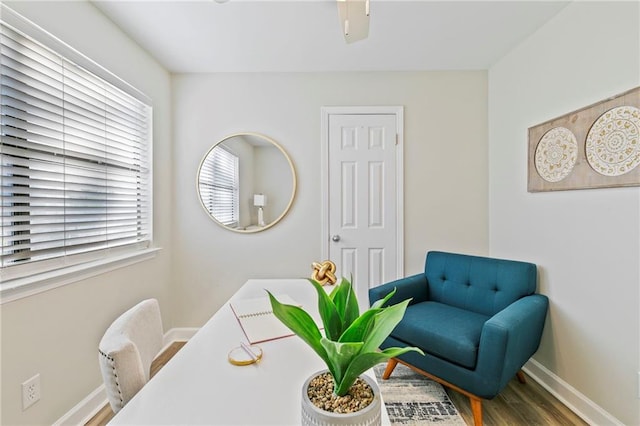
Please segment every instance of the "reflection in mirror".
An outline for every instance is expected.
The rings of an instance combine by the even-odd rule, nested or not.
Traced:
[[[274,141],[266,136],[255,133],[239,133],[227,137],[214,145],[203,158],[198,173],[198,191],[200,200],[204,208],[217,223],[228,229],[239,232],[257,232],[271,227],[286,215],[293,201],[296,188],[296,177],[292,162],[284,150]]]

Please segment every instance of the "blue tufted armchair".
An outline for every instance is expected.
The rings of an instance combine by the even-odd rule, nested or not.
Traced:
[[[524,262],[433,251],[426,255],[425,272],[387,283],[369,290],[370,304],[397,288],[397,292],[388,303],[393,304],[412,297],[403,319],[380,347],[415,346],[425,351],[425,357],[412,351],[389,361],[382,379],[387,379],[399,362],[428,377],[469,397],[476,426],[482,425],[482,400],[494,398],[515,375],[524,384],[525,376],[520,369],[538,349],[548,307],[548,298],[536,293],[537,270],[534,264]]]

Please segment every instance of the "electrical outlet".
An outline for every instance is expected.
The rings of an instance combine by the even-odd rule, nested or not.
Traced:
[[[41,375],[37,374],[26,381],[22,383],[22,393],[23,411],[28,408],[39,400],[40,400],[41,395],[40,376]]]

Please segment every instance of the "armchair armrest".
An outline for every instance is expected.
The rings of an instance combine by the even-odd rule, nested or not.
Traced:
[[[370,305],[376,301],[383,298],[396,287],[396,294],[389,300],[388,305],[392,305],[411,298],[410,304],[412,304],[428,300],[428,283],[423,272],[418,274],[403,278],[369,289],[369,297]]]
[[[499,378],[499,382],[495,383],[498,392],[520,369],[538,349],[546,317],[548,306],[548,299],[545,295],[533,294],[520,299],[499,312],[487,321],[482,329],[478,351],[478,357],[477,370],[482,376]]]

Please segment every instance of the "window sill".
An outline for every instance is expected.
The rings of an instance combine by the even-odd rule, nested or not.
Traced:
[[[138,263],[147,260],[154,258],[156,254],[162,248],[148,248],[146,249],[98,260],[58,269],[27,277],[10,280],[0,284],[0,304],[11,302],[59,287]]]

